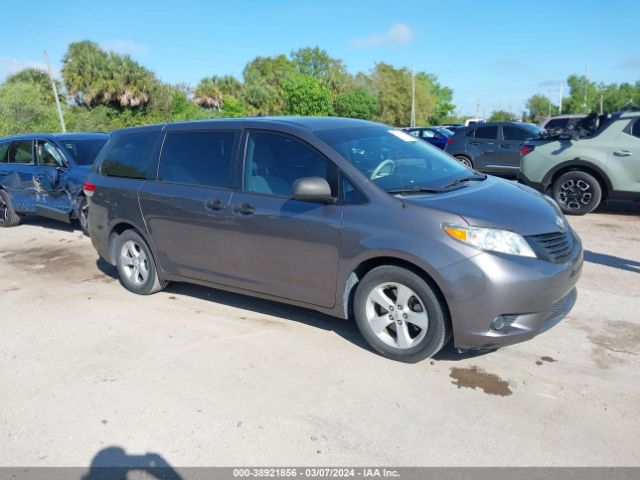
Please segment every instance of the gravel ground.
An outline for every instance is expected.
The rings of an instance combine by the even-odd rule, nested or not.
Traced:
[[[586,260],[577,304],[570,316],[550,331],[528,342],[483,355],[460,355],[449,347],[432,360],[409,366],[382,358],[367,350],[353,324],[302,309],[191,285],[175,284],[163,292],[146,298],[130,294],[119,285],[112,268],[99,261],[88,239],[78,229],[37,218],[27,218],[24,225],[0,233],[0,466],[89,466],[97,455],[104,460],[158,453],[172,466],[251,465],[601,465],[640,466],[640,205],[620,203],[583,217],[569,219],[584,241]]]

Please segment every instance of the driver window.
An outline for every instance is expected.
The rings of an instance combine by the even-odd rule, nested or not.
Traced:
[[[61,167],[65,167],[64,159],[58,149],[48,141],[38,140],[36,144],[36,152],[37,164],[40,166]]]
[[[300,142],[285,136],[269,133],[252,133],[248,139],[245,168],[245,191],[291,198],[293,189],[293,184],[297,179],[305,177],[320,177],[326,179],[335,191],[335,167],[323,157],[307,146]]]

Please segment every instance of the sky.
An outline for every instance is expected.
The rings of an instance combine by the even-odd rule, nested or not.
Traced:
[[[535,93],[546,94],[557,103],[561,83],[570,75],[588,73],[590,79],[599,82],[634,82],[640,79],[640,0],[566,0],[562,1],[478,0],[419,0],[414,2],[341,0],[234,0],[225,2],[185,0],[178,2],[139,0],[78,1],[2,0],[2,39],[0,43],[0,80],[26,66],[44,67],[44,49],[48,50],[54,72],[58,76],[68,43],[88,39],[96,42],[106,49],[128,54],[169,83],[187,82],[194,85],[205,76],[231,74],[241,78],[243,67],[254,57],[289,53],[301,47],[316,46],[343,60],[351,73],[371,70],[377,61],[436,74],[441,83],[453,89],[458,114],[476,114],[478,101],[480,115],[488,116],[492,110],[503,109],[521,114],[528,98]]]

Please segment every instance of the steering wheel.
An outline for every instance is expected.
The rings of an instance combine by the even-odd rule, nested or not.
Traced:
[[[371,174],[370,177],[371,180],[375,180],[382,177],[390,175],[394,172],[395,168],[395,162],[390,159],[386,159],[376,166],[376,167]],[[383,168],[391,166],[387,173],[383,173]]]

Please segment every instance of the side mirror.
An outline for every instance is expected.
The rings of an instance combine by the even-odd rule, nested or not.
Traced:
[[[324,178],[318,177],[304,177],[296,180],[293,185],[293,193],[292,198],[296,200],[315,202],[335,203],[335,199],[332,195],[330,186]]]

